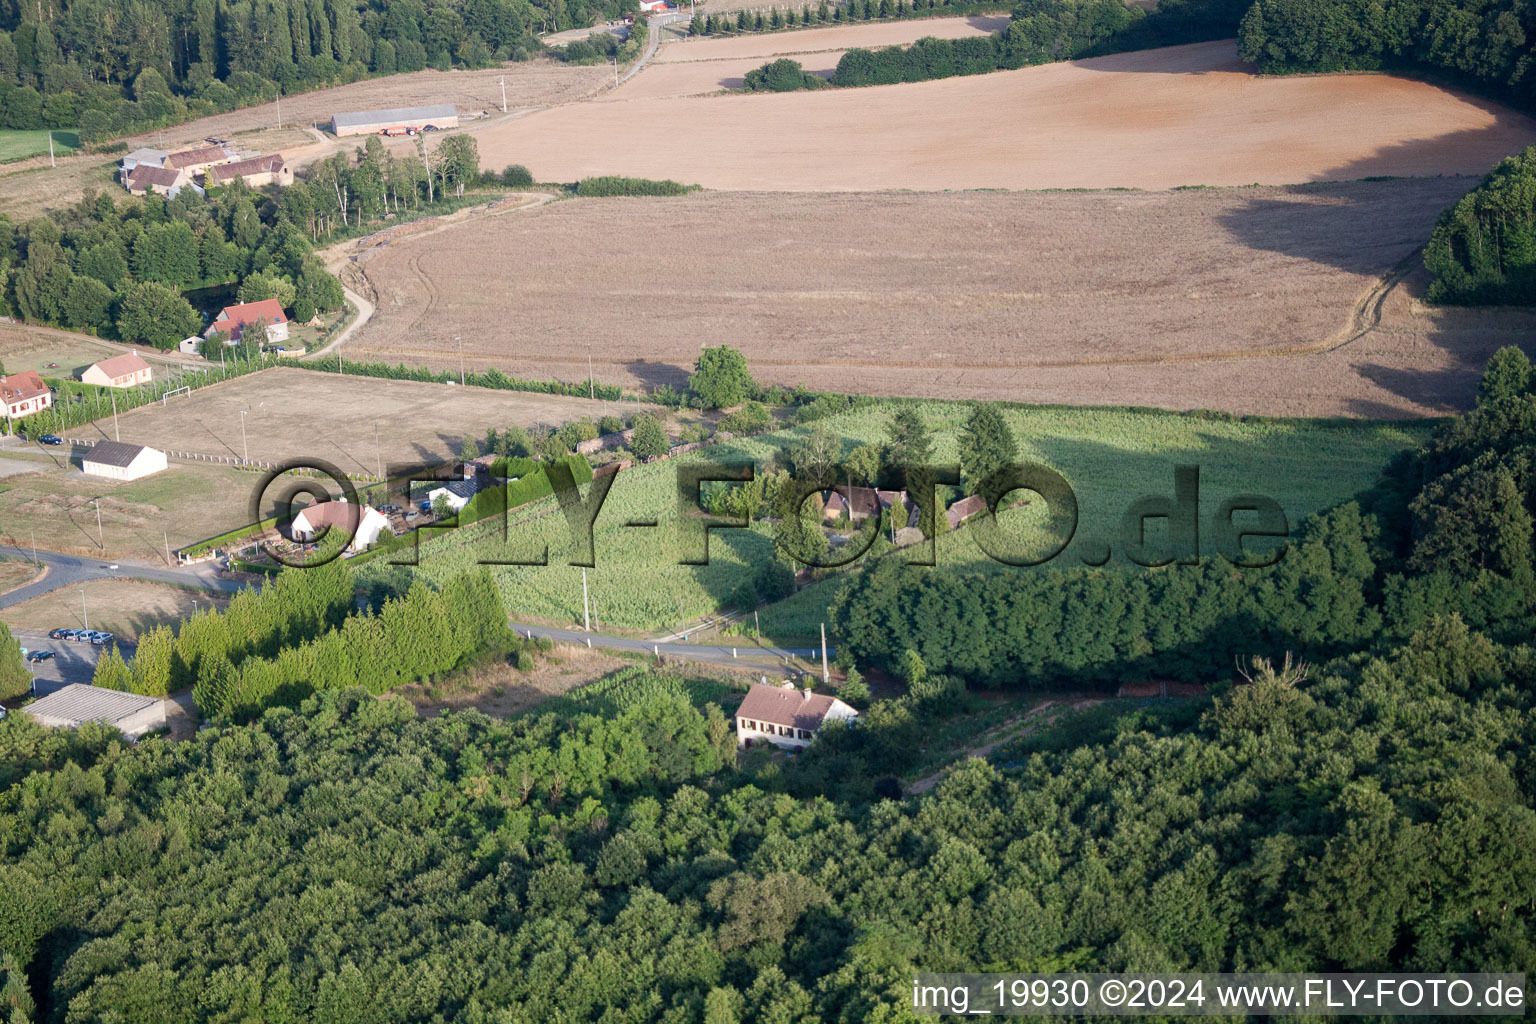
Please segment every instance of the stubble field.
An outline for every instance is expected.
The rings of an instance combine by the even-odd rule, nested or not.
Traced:
[[[1423,378],[1446,322],[1411,326],[1417,306],[1393,304],[1396,331],[1376,330],[1334,350],[1373,323],[1364,302],[1385,275],[1420,246],[1439,211],[1476,182],[1468,177],[1269,188],[1143,192],[768,195],[703,193],[672,199],[587,200],[554,204],[365,253],[358,262],[380,310],[347,348],[358,357],[454,366],[459,335],[468,363],[537,378],[585,379],[590,341],[599,379],[637,387],[681,384],[700,347],[728,343],[743,350],[759,380],[842,392],[1210,408],[1277,415],[1419,415],[1446,411],[1441,378]],[[659,252],[668,253],[665,275],[635,274]],[[1490,341],[1475,332],[1453,339],[1458,354]]]
[[[645,79],[666,62],[637,75],[634,98],[622,103],[625,86],[608,102],[569,104],[477,129],[482,160],[492,166],[523,162],[542,180],[570,180],[607,173],[673,179],[724,189],[808,190],[1133,187],[1163,189],[1189,185],[1283,184],[1387,175],[1479,174],[1536,138],[1536,122],[1494,104],[1422,82],[1386,75],[1267,78],[1254,75],[1236,59],[1234,42],[1220,41],[908,85],[764,95],[700,97],[658,95]],[[864,27],[824,30],[829,48],[856,44]]]

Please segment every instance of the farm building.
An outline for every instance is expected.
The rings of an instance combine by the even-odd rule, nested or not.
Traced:
[[[388,532],[392,535],[387,518],[372,506],[351,504],[343,499],[323,502],[305,507],[295,517],[290,526],[290,532],[294,540],[306,543],[314,541],[329,528],[334,527],[352,535],[346,549],[350,553],[361,551],[377,542],[381,534]]]
[[[71,684],[20,709],[41,725],[50,728],[77,728],[88,722],[102,722],[118,729],[127,738],[136,739],[153,730],[164,727],[166,723],[165,700],[84,684]]]
[[[148,164],[140,164],[126,174],[123,181],[125,187],[130,194],[138,196],[153,192],[173,198],[184,188],[191,188],[200,193],[204,191],[193,183],[190,173],[183,169],[153,166]]]
[[[85,474],[125,481],[135,480],[166,469],[168,465],[167,457],[164,452],[145,446],[115,441],[102,441],[88,450],[82,457],[82,469]]]
[[[448,481],[428,492],[427,499],[435,507],[440,497],[445,499],[450,508],[455,512],[460,511],[481,488],[480,482],[472,478]]]
[[[205,333],[204,337],[211,337],[214,332],[222,333],[231,341],[241,341],[246,329],[253,325],[262,325],[265,329],[265,341],[270,342],[285,341],[288,336],[288,321],[281,305],[275,298],[255,302],[228,306],[221,310]]]
[[[212,146],[171,153],[165,157],[162,167],[186,171],[190,174],[196,174],[204,171],[214,165],[231,163],[238,159],[238,154],[233,150],[220,146]]]
[[[203,340],[201,337],[194,336],[183,339],[178,345],[178,352],[183,355],[192,356],[201,356],[200,347]]]
[[[285,187],[292,184],[294,179],[293,169],[286,164],[281,154],[271,154],[207,168],[203,181],[208,188],[228,184],[237,178],[243,179],[246,185],[256,188],[271,184]]]
[[[0,377],[0,401],[4,402],[7,418],[18,419],[48,408],[53,404],[53,392],[36,371],[28,370]]]
[[[984,498],[979,495],[971,495],[951,505],[945,512],[949,528],[954,529],[965,521],[986,510],[988,506]]]
[[[429,106],[388,109],[334,114],[331,126],[333,134],[342,136],[391,132],[419,131],[429,127],[442,129],[458,127],[458,117],[455,109],[450,103]]]
[[[168,151],[148,148],[140,148],[124,156],[121,162],[121,174],[125,176],[141,164],[154,167],[163,167],[166,159],[169,155]]]
[[[796,749],[809,746],[827,720],[856,720],[858,712],[840,699],[827,695],[814,694],[810,689],[799,690],[787,682],[781,686],[753,684],[736,711],[737,744],[744,747],[752,740],[764,740],[777,746]]]
[[[80,376],[80,380],[84,383],[107,387],[126,388],[149,382],[152,378],[152,367],[136,353],[130,352],[91,364]]]

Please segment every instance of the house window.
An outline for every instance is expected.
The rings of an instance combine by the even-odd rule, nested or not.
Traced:
[[[798,731],[798,738],[805,740],[810,740],[812,737],[812,732],[802,729]]]

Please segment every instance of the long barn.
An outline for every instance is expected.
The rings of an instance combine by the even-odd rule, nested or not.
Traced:
[[[441,129],[458,127],[458,118],[455,107],[450,104],[424,106],[333,114],[331,129],[336,136],[375,134],[389,130],[421,130],[429,126]]]

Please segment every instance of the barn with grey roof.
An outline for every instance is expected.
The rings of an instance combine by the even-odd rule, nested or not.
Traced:
[[[88,722],[103,722],[116,728],[131,740],[166,725],[165,700],[84,684],[71,684],[23,707],[21,711],[47,728],[77,728]]]
[[[425,106],[376,110],[333,114],[331,125],[332,134],[342,136],[412,130],[420,131],[430,126],[439,129],[455,128],[459,125],[455,107],[451,103]]]

